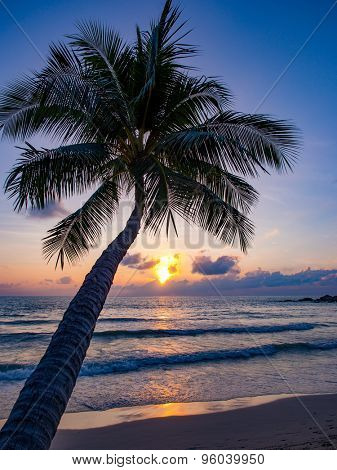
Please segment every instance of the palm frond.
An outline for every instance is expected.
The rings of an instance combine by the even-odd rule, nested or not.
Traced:
[[[3,127],[3,135],[24,140],[37,133],[41,133],[45,135],[65,141],[74,140],[79,141],[96,139],[102,141],[112,136],[125,122],[125,112],[122,112],[118,97],[111,90],[107,91],[105,83],[89,67],[82,63],[73,50],[62,43],[58,45],[53,44],[50,49],[50,55],[44,68],[39,73],[35,72],[31,77],[26,77],[10,85],[2,93],[0,100],[0,122]]]
[[[162,12],[158,21],[153,21],[150,26],[149,30],[138,36],[138,40],[142,40],[142,48],[138,47],[138,50],[143,52],[141,59],[145,64],[145,81],[144,86],[140,93],[140,97],[149,91],[155,84],[158,74],[175,70],[192,68],[180,62],[180,59],[190,57],[196,54],[197,50],[194,46],[181,42],[191,31],[181,32],[187,22],[178,23],[181,16],[181,11],[179,7],[173,7],[172,0],[166,0]]]
[[[180,74],[173,82],[170,88],[168,96],[166,100],[162,125],[167,126],[172,123],[176,129],[188,125],[197,125],[203,123],[215,114],[229,107],[232,99],[231,93],[226,86],[217,79],[212,77],[191,77],[186,74]]]
[[[38,92],[38,86],[36,76],[23,76],[23,77],[10,83],[1,91],[0,100],[0,127],[2,130],[2,136],[4,137],[23,140],[28,136],[32,135],[34,123],[40,113],[40,98]]]
[[[207,120],[228,108],[231,102],[231,94],[224,84],[215,78],[203,77],[191,77],[187,74],[181,72],[173,77],[160,88],[160,99],[156,99],[155,107],[152,102],[151,134],[149,139],[147,148],[151,148],[158,140],[158,138],[162,138],[180,130],[185,130],[188,128],[202,125]]]
[[[234,245],[238,239],[242,251],[247,250],[254,232],[253,226],[247,217],[229,202],[222,199],[206,186],[182,174],[171,170],[163,165],[157,166],[154,163],[148,175],[146,184],[151,190],[148,195],[148,204],[144,224],[145,228],[155,233],[159,231],[164,221],[176,213],[185,220],[193,223],[230,245]],[[162,191],[163,179],[166,184],[166,190]]]
[[[159,231],[165,220],[166,220],[166,232],[169,233],[169,226],[172,221],[176,234],[177,232],[176,226],[170,203],[170,191],[166,174],[165,168],[159,161],[151,161],[150,166],[147,171],[147,175],[145,180],[146,202],[146,216],[144,224],[145,229],[149,228],[151,230],[155,233]]]
[[[179,23],[181,12],[179,8],[172,6],[172,0],[166,1],[160,17],[157,21],[152,22],[149,30],[142,33],[138,30],[137,35],[135,70],[135,91],[134,96],[135,112],[136,116],[140,114],[141,118],[135,119],[139,127],[146,130],[151,128],[153,124],[154,118],[160,110],[164,100],[166,91],[175,77],[180,75],[184,70],[193,68],[184,63],[180,60],[192,56],[196,53],[196,48],[182,41],[190,31],[182,32],[186,22]]]
[[[15,198],[14,207],[18,212],[29,205],[33,208],[42,209],[50,202],[69,197],[75,194],[80,194],[90,189],[115,168],[121,165],[121,161],[113,157],[112,148],[106,145],[93,143],[71,145],[54,149],[37,149],[27,142],[27,147],[22,149],[23,151],[21,158],[11,171],[5,182],[5,190],[11,198]]]
[[[246,181],[240,177],[230,173],[215,165],[210,164],[202,160],[190,158],[186,161],[181,161],[180,163],[170,166],[170,159],[165,159],[165,164],[174,171],[177,171],[183,175],[188,177],[204,185],[214,193],[218,197],[229,203],[230,205],[246,214],[250,212],[251,208],[255,205],[258,199],[258,192]]]
[[[126,44],[121,38],[118,33],[107,26],[94,21],[86,21],[78,24],[78,34],[68,36],[71,40],[71,44],[77,52],[85,61],[95,73],[100,75],[101,80],[105,80],[109,92],[114,94],[115,99],[118,98],[118,103],[125,118],[128,117],[129,125],[131,121],[130,109],[128,105],[128,94],[130,85],[131,71],[134,64],[134,55],[132,47]]]
[[[207,128],[230,140],[239,150],[252,159],[252,163],[257,163],[264,168],[271,168],[280,172],[290,170],[297,158],[299,146],[299,133],[295,126],[286,121],[273,119],[269,116],[260,114],[247,114],[230,111],[226,111],[212,119],[207,124]]]
[[[41,104],[55,110],[55,119],[47,121],[48,127],[44,127],[41,131],[50,133],[51,129],[56,136],[66,139],[72,138],[80,141],[86,138],[97,139],[103,141],[107,138],[111,138],[112,133],[126,125],[125,118],[126,114],[125,101],[122,102],[119,91],[112,87],[100,74],[99,70],[94,69],[90,66],[70,48],[63,44],[51,46],[50,55],[47,65],[39,76],[43,89],[43,100]]]
[[[190,34],[190,30],[183,31],[187,21],[183,21],[179,23],[182,12],[179,6],[173,6],[172,0],[166,0],[160,17],[158,22],[152,22],[149,34],[149,38],[155,37],[155,48],[160,53],[162,61],[173,64],[178,65],[180,59],[185,59],[195,55],[199,50],[195,47],[182,41]],[[184,64],[179,64],[183,68],[191,68]]]
[[[270,167],[279,171],[284,171],[291,169],[297,155],[298,143],[298,138],[296,130],[292,125],[283,121],[279,121],[260,115],[247,115],[226,111],[208,121],[203,125],[192,127],[172,133],[164,138],[158,145],[156,150],[158,154],[166,152],[175,161],[183,159],[196,158],[220,167],[226,171],[230,171],[244,175],[257,176],[260,170],[265,171]]]
[[[61,221],[52,229],[48,231],[48,236],[43,239],[43,253],[48,261],[57,253],[56,264],[56,268],[59,263],[63,270],[65,260],[72,264],[80,259],[88,252],[90,248],[96,246],[100,239],[104,225],[111,220],[118,207],[120,193],[120,189],[112,179],[103,183],[81,208]]]

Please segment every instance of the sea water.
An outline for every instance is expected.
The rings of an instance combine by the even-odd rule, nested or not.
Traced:
[[[285,393],[314,393],[337,392],[337,304],[296,302],[294,297],[153,297],[147,298],[111,297],[106,301],[67,411],[98,410],[116,407],[174,402],[222,400],[239,397]],[[21,388],[43,354],[70,300],[65,297],[0,297],[0,418],[7,417]]]

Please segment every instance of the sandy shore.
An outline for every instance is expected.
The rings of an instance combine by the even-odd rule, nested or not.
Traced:
[[[116,409],[102,412],[69,413],[64,416],[52,445],[53,449],[221,449],[337,449],[337,395],[327,395],[310,395],[296,397],[287,395],[247,398],[219,402],[170,404]]]

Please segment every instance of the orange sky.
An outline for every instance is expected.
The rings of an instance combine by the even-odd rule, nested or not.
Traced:
[[[337,264],[337,260],[330,256],[322,256],[323,246],[318,256],[314,251],[308,257],[308,250],[303,246],[300,251],[295,243],[288,245],[289,234],[282,232],[276,216],[269,224],[258,224],[253,245],[247,255],[242,254],[239,249],[226,246],[194,227],[178,221],[178,239],[172,232],[167,240],[165,233],[155,237],[141,232],[136,242],[129,251],[131,255],[139,254],[143,262],[155,261],[166,255],[178,255],[177,268],[162,290],[168,289],[169,283],[184,281],[196,282],[203,279],[203,274],[192,271],[193,260],[201,256],[209,256],[213,263],[220,257],[234,257],[237,271],[233,274],[240,277],[259,268],[270,271],[281,271],[285,274],[295,273],[310,266],[316,269],[333,269]],[[114,222],[103,235],[100,246],[94,249],[80,262],[73,266],[66,265],[63,271],[54,268],[53,260],[48,265],[42,257],[41,248],[41,239],[46,233],[60,218],[57,214],[53,217],[39,218],[23,214],[10,214],[2,228],[0,276],[0,293],[7,295],[13,294],[44,295],[73,295],[103,249],[121,229],[127,218],[131,206],[126,204]],[[121,287],[135,284],[139,286],[154,282],[158,283],[155,266],[151,268],[142,270],[131,266],[121,265],[115,279],[115,284]],[[63,210],[74,210],[79,200],[68,203]],[[255,218],[259,219],[258,207],[255,211]]]

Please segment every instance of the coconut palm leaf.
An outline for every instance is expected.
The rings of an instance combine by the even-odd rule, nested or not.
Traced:
[[[233,198],[234,178],[231,187],[227,184],[224,195],[230,193],[230,197],[224,200],[209,187],[182,173],[173,171],[160,163],[153,162],[148,177],[147,184],[150,189],[147,195],[148,205],[144,223],[144,227],[155,233],[159,231],[165,219],[168,225],[173,218],[173,213],[177,214],[187,221],[192,222],[230,245],[234,245],[239,239],[241,250],[246,251],[253,234],[253,226],[246,216],[237,209],[238,199],[238,191]],[[235,183],[241,183],[241,190],[245,189],[252,198],[255,191],[241,179]],[[219,190],[219,186],[214,188]]]
[[[222,136],[232,138],[235,144],[247,153],[247,155],[257,162],[263,167],[269,167],[280,172],[290,170],[297,157],[299,137],[296,128],[290,123],[286,121],[273,119],[269,116],[258,114],[252,115],[230,111],[226,111],[213,118],[206,124],[209,129],[214,130]]]
[[[188,31],[182,33],[181,31],[185,23],[179,23],[181,13],[179,8],[172,6],[172,0],[165,1],[165,3],[162,13],[158,21],[152,22],[149,30],[142,33],[138,30],[137,35],[137,40],[135,70],[135,76],[138,80],[135,83],[135,97],[134,101],[137,126],[145,131],[153,128],[155,123],[155,118],[162,108],[163,102],[167,93],[175,79],[179,77],[184,69],[192,68],[181,60],[196,54],[196,47],[181,41],[188,35]]]
[[[130,85],[129,82],[131,77],[130,68],[132,71],[134,60],[134,54],[132,48],[124,42],[118,34],[107,26],[94,21],[83,22],[78,24],[79,33],[67,36],[71,39],[71,44],[80,56],[84,58],[84,62],[90,65],[90,68],[94,70],[96,75],[100,73],[100,81],[106,82],[106,87],[109,93],[114,95],[114,99],[119,105],[119,112],[124,118],[128,117],[128,123],[131,124],[130,110],[127,99]]]
[[[217,196],[226,201],[231,205],[246,214],[249,213],[252,207],[257,201],[258,197],[258,193],[250,184],[240,177],[223,170],[223,169],[198,159],[190,158],[187,164],[184,160],[180,162],[180,165],[172,165],[172,169],[181,173],[206,186]],[[171,163],[170,159],[166,159],[166,165],[170,168]]]
[[[11,198],[15,198],[14,208],[19,211],[28,206],[32,208],[43,209],[48,203],[82,193],[90,189],[105,177],[115,171],[120,171],[123,167],[121,160],[113,156],[113,147],[108,145],[87,143],[89,144],[75,144],[54,149],[37,149],[30,144],[24,149],[21,158],[11,171],[5,183],[5,189]]]
[[[43,249],[44,256],[49,260],[57,253],[56,266],[60,263],[62,269],[66,258],[71,264],[79,260],[92,247],[96,246],[100,239],[103,228],[107,222],[111,220],[118,207],[120,193],[120,189],[114,180],[109,180],[102,184],[80,209],[62,220],[52,229],[48,231],[48,236],[44,238]]]
[[[2,92],[0,98],[0,126],[3,137],[23,140],[33,134],[36,128],[33,129],[33,124],[36,117],[40,112],[40,100],[37,91],[37,81],[35,76],[25,76],[7,85],[7,86]]]
[[[0,98],[0,116],[4,136],[25,140],[35,133],[42,133],[48,136],[66,141],[73,140],[77,141],[99,139],[103,142],[108,136],[110,140],[117,129],[121,127],[121,122],[125,123],[124,113],[120,110],[120,103],[115,94],[106,91],[106,87],[85,63],[81,63],[70,48],[63,44],[50,46],[50,55],[47,64],[41,72],[33,74],[9,85]]]
[[[257,176],[260,170],[266,171],[268,166],[281,172],[291,168],[297,154],[297,139],[296,132],[293,126],[282,121],[278,121],[261,115],[247,115],[230,112],[225,112],[208,121],[203,125],[173,132],[159,143],[156,150],[157,153],[170,153],[172,160],[186,159],[186,162],[192,156],[224,169],[244,175]]]
[[[173,131],[182,130],[189,126],[197,126],[202,124],[210,117],[222,110],[228,108],[231,102],[231,92],[219,81],[214,78],[200,77],[191,77],[186,74],[180,74],[173,82],[167,91],[167,95],[163,104],[161,113],[158,117],[159,121],[156,126],[160,131],[162,135],[166,135]]]

